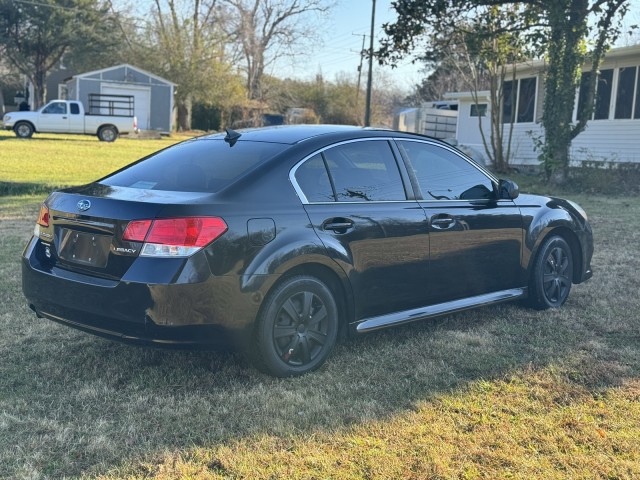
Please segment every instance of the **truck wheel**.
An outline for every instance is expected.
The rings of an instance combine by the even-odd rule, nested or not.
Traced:
[[[97,135],[100,141],[111,142],[115,141],[118,137],[118,133],[116,128],[112,126],[105,126],[100,128]]]
[[[17,137],[22,138],[31,138],[34,132],[34,128],[30,123],[26,122],[18,122],[14,127],[14,131]]]

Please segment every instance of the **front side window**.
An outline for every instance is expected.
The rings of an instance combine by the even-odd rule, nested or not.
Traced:
[[[340,202],[386,201],[401,201],[407,198],[401,176],[394,156],[388,141],[380,141],[368,140],[344,144],[325,150],[322,154],[328,168],[330,177],[334,188],[336,200]]]
[[[445,148],[435,145],[421,142],[405,141],[399,141],[398,144],[410,163],[425,200],[484,200],[494,198],[493,188],[493,182],[481,171],[459,155]]]
[[[55,102],[50,104],[43,109],[42,113],[47,114],[66,114],[67,112],[67,108],[66,103],[60,102]]]

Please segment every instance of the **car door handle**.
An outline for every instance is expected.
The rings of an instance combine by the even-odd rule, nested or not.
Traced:
[[[63,116],[62,119],[67,119],[68,117],[67,116]]]
[[[447,229],[452,227],[455,223],[455,219],[449,216],[445,215],[436,215],[431,218],[431,224],[433,228],[440,229]]]
[[[346,233],[346,231],[353,228],[354,222],[348,219],[329,219],[322,223],[322,230],[328,230],[333,231],[336,233]]]

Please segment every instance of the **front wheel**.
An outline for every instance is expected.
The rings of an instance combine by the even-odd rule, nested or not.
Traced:
[[[308,276],[297,276],[287,280],[268,296],[259,315],[256,334],[257,349],[254,356],[257,368],[277,377],[298,376],[317,369],[325,362],[336,342],[339,323],[337,304],[330,289],[319,279]]]
[[[14,132],[18,138],[31,138],[34,132],[34,128],[30,123],[26,122],[18,122],[14,127]]]
[[[546,240],[541,247],[535,262],[529,292],[529,302],[532,307],[540,310],[559,307],[564,304],[568,297],[571,289],[573,278],[573,265],[571,248],[561,236],[552,236]]]
[[[115,127],[111,126],[104,126],[99,129],[98,133],[98,137],[100,141],[111,142],[115,141],[118,137],[118,133]]]

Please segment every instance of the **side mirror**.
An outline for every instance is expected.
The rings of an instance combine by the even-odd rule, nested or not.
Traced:
[[[519,189],[518,185],[514,182],[510,180],[500,179],[498,189],[499,199],[516,199],[519,195]]]

